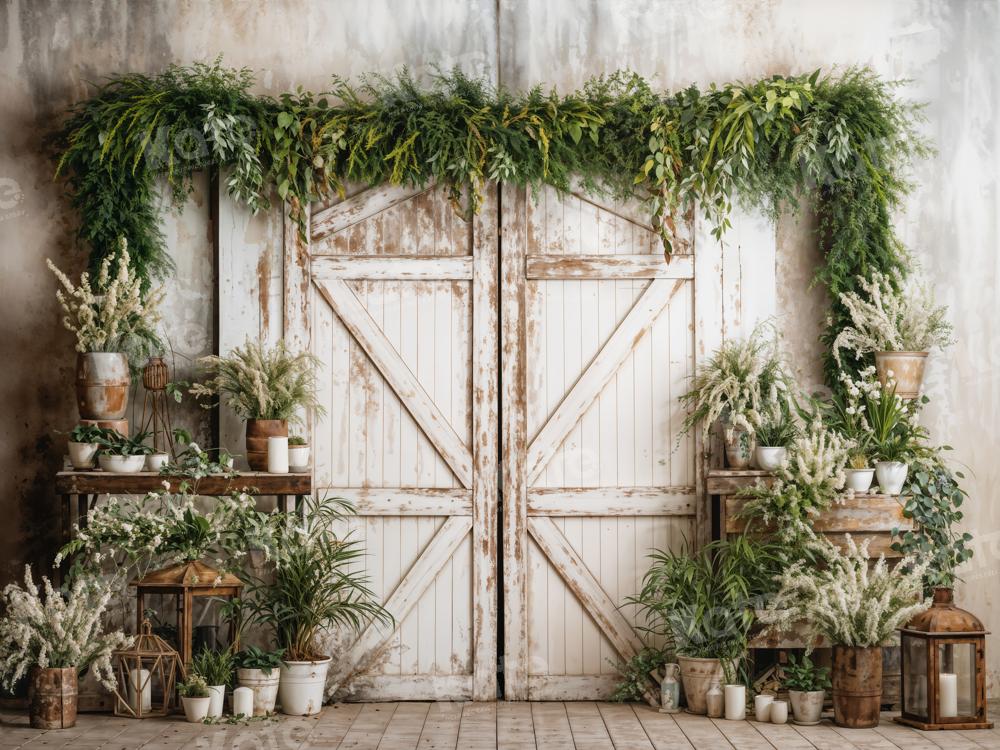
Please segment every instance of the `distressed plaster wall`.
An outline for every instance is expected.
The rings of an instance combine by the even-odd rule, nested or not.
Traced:
[[[664,87],[867,63],[884,75],[911,79],[901,93],[928,101],[926,132],[936,140],[939,153],[919,166],[908,213],[899,217],[899,230],[944,302],[950,304],[959,342],[946,356],[934,356],[929,369],[927,423],[969,468],[967,526],[977,537],[976,554],[959,597],[1000,632],[1000,600],[988,582],[997,575],[1000,521],[991,493],[998,477],[995,434],[1000,413],[998,281],[998,99],[1000,14],[996,0],[605,0],[348,1],[297,0],[130,3],[120,0],[5,0],[0,6],[0,322],[6,364],[0,371],[3,429],[0,435],[0,581],[10,577],[25,560],[42,561],[50,554],[57,509],[51,497],[51,473],[60,465],[64,439],[54,431],[71,428],[75,415],[70,386],[73,362],[70,337],[59,328],[45,256],[72,270],[83,264],[73,241],[73,221],[41,149],[44,132],[67,106],[87,94],[86,82],[119,71],[156,71],[171,62],[208,60],[222,53],[228,65],[247,65],[258,73],[259,90],[274,93],[300,85],[320,90],[333,72],[350,77],[372,70],[388,72],[404,64],[424,75],[436,64],[490,75],[513,87],[545,83],[571,89],[593,74],[629,66]],[[214,289],[206,181],[200,178],[182,214],[165,214],[164,225],[179,270],[167,306],[168,332],[183,374],[187,360],[214,348],[210,324]],[[811,236],[812,218],[802,214],[783,218],[776,227],[779,316],[796,366],[807,383],[820,382],[816,342],[825,304],[820,291],[805,289],[819,257]],[[281,221],[259,217],[229,226],[249,248],[276,247]],[[992,645],[989,655],[994,685],[1000,665],[1000,649]],[[204,433],[204,415],[192,410],[186,416]]]

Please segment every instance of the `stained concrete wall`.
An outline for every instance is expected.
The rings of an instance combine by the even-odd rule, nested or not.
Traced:
[[[5,365],[0,371],[4,426],[0,438],[0,581],[14,574],[25,560],[43,561],[51,551],[57,508],[51,495],[51,476],[61,461],[64,439],[55,432],[73,426],[71,338],[59,327],[47,255],[68,269],[80,269],[83,259],[73,242],[73,222],[41,147],[42,134],[68,105],[86,95],[88,82],[121,70],[154,72],[169,63],[211,59],[221,53],[228,65],[252,67],[258,74],[259,91],[275,93],[298,85],[321,90],[332,73],[351,76],[408,65],[420,75],[452,64],[516,87],[541,82],[571,89],[593,74],[630,66],[664,87],[867,63],[885,76],[910,79],[901,94],[928,101],[926,130],[939,152],[916,169],[917,188],[899,222],[900,233],[950,309],[960,343],[931,360],[925,422],[968,468],[967,528],[977,535],[976,558],[966,571],[959,599],[1000,632],[1000,601],[990,582],[997,573],[1000,518],[991,494],[999,475],[995,434],[1000,416],[1000,379],[992,373],[1000,356],[998,277],[998,128],[1000,6],[996,0],[610,0],[337,1],[301,0],[129,3],[122,0],[6,0],[0,7],[0,233],[0,317]],[[167,307],[168,331],[182,377],[189,359],[214,348],[210,325],[214,291],[205,181],[201,179],[181,214],[164,214],[164,224],[178,269]],[[823,317],[823,296],[806,288],[819,257],[811,236],[811,218],[802,214],[782,219],[777,227],[780,316],[796,366],[806,382],[819,382],[816,337]],[[247,246],[278,241],[279,221],[253,221],[246,228]],[[200,431],[207,429],[204,414],[189,409],[183,415]],[[1000,647],[988,651],[993,683],[1000,667]]]

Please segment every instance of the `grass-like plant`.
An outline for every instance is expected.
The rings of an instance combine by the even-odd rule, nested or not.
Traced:
[[[779,349],[776,334],[771,326],[759,326],[744,340],[728,340],[698,368],[687,392],[679,398],[688,409],[688,414],[683,423],[681,433],[685,434],[698,425],[702,427],[703,437],[707,439],[714,423],[722,418],[726,426],[727,439],[731,439],[736,427],[753,434],[766,423],[794,409],[795,387]]]
[[[799,434],[798,428],[788,412],[784,410],[779,410],[779,414],[771,417],[764,421],[756,430],[757,445],[764,447],[787,447]]]
[[[283,649],[285,659],[292,661],[308,661],[322,658],[320,638],[322,634],[342,627],[358,631],[373,619],[391,625],[392,617],[377,601],[368,585],[367,577],[352,566],[364,555],[364,548],[355,540],[337,535],[333,526],[354,510],[348,502],[340,499],[317,499],[308,502],[302,525],[281,524],[276,532],[276,542],[268,577],[253,579],[245,601],[250,622],[271,627],[278,647]]]
[[[927,351],[935,347],[945,347],[952,342],[953,327],[947,319],[947,307],[936,305],[930,287],[915,281],[907,285],[899,271],[886,275],[875,270],[870,278],[858,277],[861,292],[850,291],[840,295],[840,301],[850,314],[850,324],[839,332],[833,342],[833,354],[839,364],[841,360],[841,350],[848,349],[859,359],[876,351]]]
[[[282,341],[270,348],[260,341],[247,341],[243,346],[235,348],[227,357],[209,356],[198,360],[207,379],[191,386],[191,393],[199,398],[217,397],[243,419],[261,419],[288,420],[294,418],[299,408],[313,409],[322,414],[322,409],[316,398],[316,371],[320,361],[307,352],[292,353]]]
[[[195,674],[200,675],[210,686],[229,685],[232,679],[236,663],[236,657],[231,649],[212,649],[205,647],[192,658],[191,671]]]
[[[883,554],[872,567],[868,555],[869,538],[857,543],[848,535],[844,552],[824,537],[814,535],[806,543],[820,563],[797,561],[781,574],[780,587],[761,615],[761,620],[776,632],[788,632],[799,623],[804,623],[807,642],[823,636],[832,643],[847,646],[870,647],[885,644],[900,626],[927,608],[931,602],[923,598],[923,575],[927,562],[906,557],[895,568],[890,568]]]

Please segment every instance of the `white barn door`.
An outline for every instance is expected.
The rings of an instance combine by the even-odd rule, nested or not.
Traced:
[[[302,242],[292,221],[287,222],[285,242],[285,339],[312,352],[322,362],[320,396],[327,414],[311,418],[316,493],[344,497],[355,503],[359,516],[349,523],[367,550],[364,564],[373,589],[397,622],[395,628],[373,625],[347,644],[334,669],[341,695],[353,699],[494,699],[496,690],[497,306],[496,199],[492,189],[479,216],[469,222],[456,215],[443,191],[381,186],[312,211],[308,242]]]
[[[677,439],[684,414],[678,401],[695,364],[694,260],[691,242],[679,242],[672,262],[666,264],[661,245],[641,210],[602,205],[576,195],[561,197],[548,188],[535,199],[516,189],[504,189],[502,229],[504,585],[505,605],[505,694],[508,699],[585,700],[607,698],[618,680],[616,665],[641,649],[634,608],[620,606],[639,589],[651,549],[674,547],[696,535],[696,446],[693,438]]]

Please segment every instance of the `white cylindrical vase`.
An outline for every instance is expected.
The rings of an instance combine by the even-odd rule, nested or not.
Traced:
[[[267,465],[269,473],[285,474],[289,472],[288,438],[283,436],[270,436],[267,442]]]
[[[771,722],[775,724],[785,724],[788,719],[788,701],[776,700],[770,704],[770,713],[769,717]]]
[[[746,687],[741,684],[727,684],[724,689],[725,703],[725,719],[736,721],[744,720],[746,716]]]
[[[774,701],[774,696],[767,694],[759,694],[754,697],[754,709],[755,717],[758,722],[768,722],[770,718],[771,705]]]
[[[238,687],[232,691],[233,716],[238,716],[249,717],[253,716],[253,708],[254,702],[252,689],[247,687]]]

